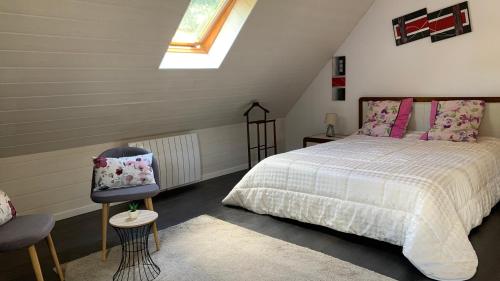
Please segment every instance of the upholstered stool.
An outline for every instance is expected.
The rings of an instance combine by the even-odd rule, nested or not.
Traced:
[[[53,216],[49,215],[38,214],[34,215],[19,216],[14,218],[10,221],[0,227],[0,252],[4,252],[27,248],[29,253],[36,278],[39,281],[44,281],[35,246],[34,245],[45,238],[48,245],[58,274],[61,281],[65,279],[61,268],[50,232],[52,231],[55,223]]]

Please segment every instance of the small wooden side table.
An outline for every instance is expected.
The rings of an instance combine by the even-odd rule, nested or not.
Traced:
[[[161,273],[159,266],[155,264],[149,253],[149,236],[152,225],[158,219],[158,213],[148,210],[137,210],[139,213],[137,218],[133,219],[129,218],[128,212],[122,212],[110,218],[109,222],[116,231],[120,239],[122,247],[122,257],[117,271],[113,276],[113,281],[124,280],[145,280],[150,281],[155,279]]]
[[[348,136],[344,135],[335,135],[335,137],[328,137],[324,132],[323,134],[319,134],[311,136],[304,137],[303,140],[303,146],[304,148],[307,147],[307,143],[309,142],[314,143],[324,143],[341,139],[342,139]]]

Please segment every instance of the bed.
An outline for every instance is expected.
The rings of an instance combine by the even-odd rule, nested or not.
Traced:
[[[404,255],[424,274],[430,278],[441,280],[463,280],[471,278],[475,274],[478,263],[477,257],[468,237],[470,230],[480,224],[500,198],[500,138],[481,136],[477,143],[457,143],[445,141],[419,141],[420,132],[409,132],[403,139],[381,138],[359,135],[353,135],[342,140],[318,145],[269,157],[259,163],[245,175],[222,202],[228,205],[239,206],[260,214],[267,214],[324,226],[343,232],[364,236],[402,246]]]

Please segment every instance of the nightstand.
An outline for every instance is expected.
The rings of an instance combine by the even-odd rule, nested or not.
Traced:
[[[319,134],[311,136],[304,137],[303,140],[303,146],[304,148],[307,147],[307,143],[309,142],[314,143],[324,143],[341,139],[342,139],[348,136],[336,134],[335,137],[327,137],[325,133],[321,134]]]

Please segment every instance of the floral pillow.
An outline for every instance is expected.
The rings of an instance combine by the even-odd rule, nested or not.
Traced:
[[[0,190],[0,225],[2,225],[6,223],[16,216],[16,211],[10,199],[6,193],[4,191]]]
[[[433,140],[445,140],[459,142],[476,142],[479,133],[479,129],[485,106],[485,102],[482,100],[451,100],[449,101],[433,101],[433,105],[431,108],[431,123],[433,119],[434,121],[429,131],[421,137],[422,139]]]
[[[379,137],[389,137],[402,138],[406,131],[411,114],[413,102],[412,97],[401,101],[393,101],[389,100],[379,101],[368,101],[368,110],[366,119],[360,132],[361,134]]]
[[[94,190],[103,190],[142,185],[155,184],[155,180],[152,165],[153,156],[151,152],[150,154],[141,155],[129,157],[113,158],[98,157],[93,160],[94,164],[95,186]]]

